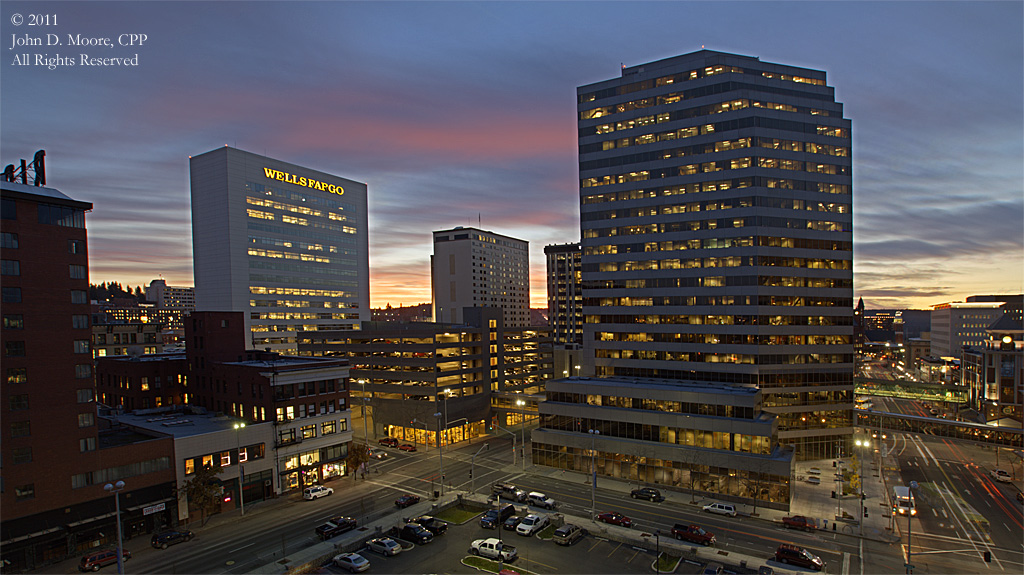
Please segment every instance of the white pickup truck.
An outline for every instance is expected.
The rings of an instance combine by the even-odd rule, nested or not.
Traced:
[[[490,538],[486,539],[479,539],[472,542],[470,551],[474,554],[483,557],[506,562],[511,562],[517,558],[517,551],[515,547],[505,544],[500,540],[496,538]]]

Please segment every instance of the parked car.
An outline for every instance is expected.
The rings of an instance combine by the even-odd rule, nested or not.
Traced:
[[[554,508],[556,504],[555,500],[546,496],[545,494],[538,492],[530,492],[527,497],[528,504],[544,508],[549,510]]]
[[[585,534],[584,530],[580,527],[576,525],[567,523],[557,529],[554,533],[552,538],[555,543],[561,545],[569,545],[582,538]]]
[[[117,549],[105,549],[107,550],[93,551],[83,556],[78,567],[79,570],[84,572],[91,571],[96,571],[105,566],[117,563]],[[129,551],[122,549],[122,561],[126,561],[132,557]]]
[[[321,497],[333,495],[334,489],[320,485],[308,487],[303,490],[303,500],[313,500]]]
[[[659,490],[653,488],[645,487],[643,488],[635,489],[631,491],[631,497],[635,499],[645,499],[654,502],[659,502],[664,501],[665,497],[661,494]]]
[[[167,531],[153,535],[151,539],[151,544],[154,548],[165,549],[170,545],[188,541],[192,539],[195,535],[189,530],[176,530],[172,531]]]
[[[419,544],[423,544],[431,542],[433,539],[433,534],[423,527],[417,524],[411,523],[404,525],[400,532],[400,538]]]
[[[393,556],[399,554],[402,550],[401,544],[389,537],[374,538],[367,542],[367,550],[375,552],[387,556]]]
[[[417,450],[416,446],[412,444],[405,443],[398,446],[398,449],[402,451],[409,452],[416,452]]]
[[[516,529],[517,534],[525,536],[531,536],[548,525],[549,521],[546,515],[530,514],[525,517],[519,524]]]
[[[626,527],[631,527],[632,523],[630,518],[619,513],[615,512],[606,512],[597,515],[596,520],[610,524]]]
[[[493,494],[505,499],[510,499],[521,503],[527,500],[527,493],[523,490],[518,488],[514,485],[503,482],[497,482],[492,485],[492,492]]]
[[[703,575],[721,575],[724,571],[724,567],[721,563],[715,562],[710,562],[705,565],[704,570],[700,572]]]
[[[996,480],[1002,482],[1012,482],[1013,479],[1011,474],[1005,470],[1001,469],[993,469],[989,474]]]
[[[737,516],[736,506],[732,504],[718,503],[716,502],[703,506],[703,511],[713,513],[727,515],[733,517]]]
[[[444,534],[448,528],[448,523],[431,516],[427,516],[425,515],[412,520],[411,522],[419,525],[430,531],[435,536]]]
[[[787,528],[798,529],[809,531],[813,531],[817,529],[817,524],[815,519],[797,515],[798,516],[784,517],[782,521]]]
[[[506,504],[498,508],[489,509],[481,518],[480,523],[481,527],[489,529],[495,529],[508,518],[515,515],[515,510],[513,504]]]
[[[398,447],[399,443],[398,439],[390,437],[385,437],[378,440],[378,444],[389,447]]]
[[[470,552],[475,555],[505,562],[509,562],[513,561],[518,557],[516,547],[505,544],[500,540],[495,538],[488,538],[475,540],[471,543]]]
[[[824,561],[804,548],[789,544],[781,544],[777,550],[775,555],[775,559],[780,562],[813,569],[817,571],[823,571],[826,565]]]
[[[357,522],[354,518],[340,516],[336,516],[331,518],[324,524],[315,529],[316,535],[322,540],[326,540],[357,528]]]
[[[405,494],[396,499],[394,503],[396,507],[400,508],[406,508],[410,506],[420,502],[420,497],[416,495],[409,494]]]
[[[689,524],[675,524],[670,533],[678,540],[683,540],[708,546],[716,543],[716,536],[697,525]]]
[[[370,568],[370,563],[368,560],[357,553],[343,553],[338,555],[334,556],[333,561],[336,566],[347,570],[351,573],[363,572]]]
[[[516,516],[511,516],[506,519],[503,524],[503,528],[510,531],[514,531],[517,527],[522,521],[524,517]]]

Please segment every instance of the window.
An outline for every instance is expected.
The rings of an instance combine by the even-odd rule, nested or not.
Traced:
[[[35,495],[34,492],[34,484],[28,484],[16,487],[15,492],[16,500],[20,501],[23,500],[33,499]]]
[[[89,340],[74,340],[74,353],[78,354],[89,353]]]
[[[5,357],[22,357],[26,355],[25,346],[25,341],[9,341],[5,343]]]
[[[238,459],[239,463],[243,463],[248,461],[248,447],[241,447],[238,451]]]
[[[19,394],[17,395],[11,395],[9,400],[10,411],[24,410],[29,409],[29,394]]]
[[[226,451],[220,453],[220,463],[221,467],[227,467],[231,465],[231,461],[230,452]]]
[[[39,203],[37,205],[38,219],[38,223],[55,225],[66,227],[85,228],[84,210],[63,206]]]
[[[6,232],[0,232],[0,247],[7,249],[18,249],[18,234],[14,233]]]
[[[85,241],[81,240],[68,240],[69,253],[76,254],[84,254],[86,250],[86,245]]]
[[[343,419],[339,421],[340,427],[340,431],[344,432],[348,430],[348,421],[347,419]]]
[[[71,303],[76,304],[83,304],[88,303],[87,292],[84,290],[71,290]]]
[[[17,447],[12,450],[12,461],[14,464],[29,463],[32,461],[32,451],[31,447]]]
[[[11,423],[11,437],[27,437],[31,435],[30,428],[30,421],[18,421]]]
[[[96,449],[96,438],[92,437],[80,439],[80,452],[84,452],[93,451]]]
[[[310,439],[316,437],[316,424],[306,425],[300,428],[301,434],[303,439]]]
[[[332,420],[333,421],[327,421],[322,423],[321,435],[325,435],[334,434],[337,430],[337,426],[336,422]]]
[[[2,303],[19,303],[22,301],[21,288],[17,287],[2,287]]]
[[[69,267],[70,279],[86,279],[86,266],[82,265],[74,264],[70,264]]]
[[[91,377],[91,364],[79,364],[75,366],[76,378],[83,379]]]
[[[190,475],[195,472],[195,468],[194,459],[190,458],[184,461],[185,475]]]
[[[20,262],[17,260],[0,260],[0,275],[15,276],[20,276]]]
[[[7,368],[7,383],[14,384],[27,383],[27,368],[21,368]]]
[[[287,429],[285,430],[279,430],[279,435],[278,439],[280,445],[284,445],[296,442],[296,433],[295,429]]]
[[[3,329],[23,329],[24,327],[22,314],[9,314],[3,316]]]
[[[77,389],[77,403],[87,403],[93,401],[93,390],[87,388]]]
[[[89,315],[72,315],[72,327],[75,329],[89,329]]]
[[[202,464],[204,468],[209,468],[213,467],[213,455],[205,455],[202,459]]]
[[[91,471],[86,473],[78,474],[72,476],[72,488],[75,489],[85,487],[93,484],[93,479]]]
[[[92,427],[95,423],[95,415],[92,413],[82,413],[78,415],[78,424],[79,428]]]
[[[16,203],[14,199],[10,198],[2,198],[0,201],[0,219],[11,220],[17,220],[16,207]]]

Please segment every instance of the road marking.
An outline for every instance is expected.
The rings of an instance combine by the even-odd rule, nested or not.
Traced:
[[[607,556],[607,557],[611,557],[618,549],[618,548],[622,546],[622,544],[621,542],[617,544]]]
[[[255,542],[238,548],[233,550],[230,550],[229,553],[233,553],[241,550],[254,545],[256,544]]]
[[[843,552],[843,558],[842,575],[849,575],[849,570],[850,554],[847,552]]]

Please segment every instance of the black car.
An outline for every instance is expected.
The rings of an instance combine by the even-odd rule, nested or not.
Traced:
[[[664,501],[665,497],[657,489],[645,487],[646,488],[641,488],[632,490],[630,496],[635,499],[644,499],[655,502],[659,502]]]
[[[420,502],[420,497],[415,495],[407,494],[402,496],[395,500],[396,507],[401,508],[405,508]]]
[[[411,521],[411,522],[422,526],[435,536],[444,534],[448,528],[448,523],[431,516],[421,516]]]
[[[166,531],[162,533],[154,534],[151,539],[151,544],[153,548],[165,549],[170,545],[188,541],[192,539],[195,535],[189,530]]]
[[[516,516],[511,516],[506,519],[503,524],[503,529],[508,530],[511,532],[515,530],[522,521],[524,517]]]
[[[357,523],[355,519],[348,517],[337,516],[332,518],[326,523],[316,528],[315,532],[321,540],[326,540],[346,532],[353,530],[357,527]]]
[[[480,520],[480,526],[489,529],[495,529],[508,518],[515,515],[515,507],[511,504],[505,504],[501,508],[489,509]]]
[[[433,539],[433,534],[425,528],[417,524],[409,523],[402,528],[399,535],[400,538],[414,543],[421,544],[430,543]]]

